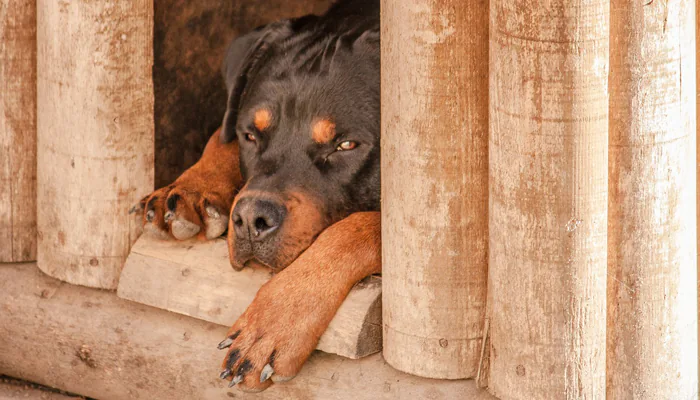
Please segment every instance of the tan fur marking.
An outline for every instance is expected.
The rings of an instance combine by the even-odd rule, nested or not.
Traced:
[[[276,193],[258,190],[249,190],[247,184],[240,190],[233,203],[232,210],[242,198],[254,198],[260,200],[267,200],[284,204],[288,211],[287,217],[283,227],[279,234],[282,239],[277,245],[274,256],[264,260],[271,269],[278,271],[285,268],[305,250],[310,246],[316,237],[327,225],[320,213],[318,205],[314,199],[299,191],[286,192],[284,198]],[[229,228],[228,241],[229,255],[232,266],[235,270],[242,270],[245,266],[236,259],[236,246],[237,238],[234,232],[233,220],[229,218]]]
[[[265,130],[269,127],[271,123],[272,117],[270,110],[264,108],[256,111],[254,117],[254,124],[257,130],[261,132]]]
[[[334,138],[336,134],[335,125],[331,120],[327,119],[320,119],[313,124],[312,131],[312,137],[315,142],[321,144],[325,144],[330,142]]]

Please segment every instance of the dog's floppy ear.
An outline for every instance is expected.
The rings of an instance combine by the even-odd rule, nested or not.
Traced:
[[[268,53],[271,44],[288,37],[292,34],[292,27],[291,20],[283,20],[259,28],[245,35],[234,40],[228,47],[223,66],[223,72],[228,92],[228,101],[220,135],[221,143],[228,143],[236,138],[236,126],[241,99],[248,83],[253,77],[262,61]]]
[[[380,32],[378,28],[375,29],[369,29],[365,31],[354,41],[353,46],[353,52],[363,54],[380,55]]]

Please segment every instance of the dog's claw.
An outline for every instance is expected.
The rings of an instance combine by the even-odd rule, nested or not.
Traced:
[[[207,221],[206,234],[207,239],[211,240],[220,236],[225,232],[228,226],[228,219],[223,216],[216,207],[212,206],[206,206],[206,212],[208,217]]]
[[[232,387],[244,380],[242,375],[238,375],[234,377],[229,385],[229,387]]]
[[[155,216],[155,211],[153,210],[149,210],[146,215],[146,218],[148,222],[152,222]]]
[[[211,218],[219,218],[220,216],[220,214],[216,208],[211,206],[206,208],[207,215]]]
[[[231,370],[227,368],[228,369],[223,370],[220,375],[220,379],[225,379],[232,375],[232,371]]]
[[[217,346],[219,350],[222,350],[227,348],[230,347],[233,342],[233,339],[229,337],[228,337],[218,344],[218,346]]]
[[[261,373],[260,379],[260,383],[264,383],[267,380],[274,374],[274,370],[270,364],[266,364]]]

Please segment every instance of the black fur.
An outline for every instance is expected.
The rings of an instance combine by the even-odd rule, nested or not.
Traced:
[[[222,141],[240,140],[241,170],[249,188],[275,192],[301,189],[321,201],[322,213],[332,222],[358,211],[378,211],[380,204],[380,71],[379,0],[346,0],[335,3],[324,16],[310,16],[278,22],[260,28],[234,41],[228,49],[223,70],[229,94],[228,105],[221,136]],[[337,138],[328,144],[317,144],[311,138],[311,127],[318,118],[329,118],[336,126]],[[253,123],[253,115],[260,107],[272,110],[271,126],[263,132],[258,132]],[[355,149],[348,151],[336,151],[338,144],[347,140],[359,143]],[[253,143],[245,138],[250,133],[258,139]]]

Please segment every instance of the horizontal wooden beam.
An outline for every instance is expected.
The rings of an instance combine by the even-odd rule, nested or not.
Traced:
[[[270,270],[265,268],[250,268],[237,272],[232,269],[229,262],[226,241],[222,239],[206,242],[194,240],[185,242],[165,241],[144,234],[134,245],[124,267],[118,288],[118,297],[226,326],[232,325],[253,300],[259,288],[272,277]],[[381,351],[382,342],[381,307],[381,277],[369,277],[357,285],[350,293],[316,347],[322,351],[355,359]]]
[[[32,264],[0,264],[0,373],[95,398],[104,399],[231,399],[307,399],[311,398],[335,400],[392,399],[454,399],[485,400],[494,398],[477,388],[473,381],[439,381],[412,376],[396,371],[385,363],[379,354],[359,360],[350,360],[316,351],[297,377],[290,382],[279,384],[260,394],[247,395],[226,387],[226,382],[217,378],[223,352],[216,350],[216,345],[227,331],[225,327],[120,299],[112,292],[70,285],[45,276]]]

